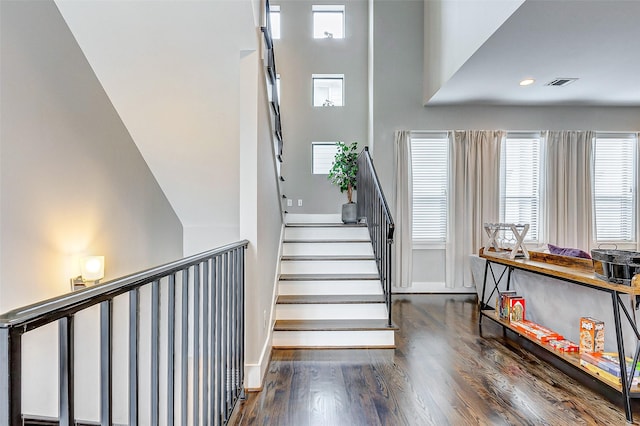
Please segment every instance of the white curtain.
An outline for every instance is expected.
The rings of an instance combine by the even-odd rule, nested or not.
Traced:
[[[636,197],[636,217],[636,251],[640,251],[640,171],[637,170],[640,169],[640,132],[637,132],[636,135]]]
[[[446,251],[446,288],[473,287],[469,255],[478,253],[485,239],[484,222],[499,222],[499,192],[500,148],[504,135],[503,131],[455,131],[450,134],[450,167],[448,209],[448,235]]]
[[[548,131],[546,137],[546,161],[544,173],[544,191],[546,202],[544,232],[544,238],[549,243],[563,247],[578,248],[588,252],[593,240],[592,165],[591,167],[594,132],[590,131]]]
[[[411,132],[404,130],[395,131],[394,152],[395,165],[394,178],[395,212],[394,216],[395,226],[394,251],[395,259],[394,263],[395,270],[392,284],[397,287],[412,287],[412,182],[411,159]]]

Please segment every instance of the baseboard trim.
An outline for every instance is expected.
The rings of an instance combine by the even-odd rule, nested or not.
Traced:
[[[285,223],[342,223],[341,216],[340,214],[295,214],[287,213],[285,216]]]
[[[464,287],[450,288],[446,287],[445,282],[413,282],[411,287],[393,287],[392,292],[396,294],[427,293],[432,294],[432,293],[461,294],[467,294],[476,293],[475,287]]]

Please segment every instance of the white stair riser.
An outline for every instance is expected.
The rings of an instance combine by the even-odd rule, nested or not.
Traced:
[[[293,214],[289,213],[285,215],[285,219],[286,223],[342,223],[340,213],[336,214]]]
[[[389,347],[394,346],[394,330],[361,330],[357,331],[353,330],[347,331],[274,331],[273,336],[273,347]]]
[[[386,306],[382,303],[374,303],[372,304],[278,304],[276,307],[276,320],[334,319],[387,319]]]
[[[353,243],[342,242],[338,243],[284,243],[282,255],[285,256],[312,256],[331,255],[338,256],[342,255],[363,256],[373,256],[373,249],[370,242],[362,243]]]
[[[338,240],[369,239],[369,234],[367,228],[363,227],[347,227],[343,228],[337,227],[329,227],[325,228],[319,227],[310,227],[306,228],[302,227],[298,228],[294,227],[285,229],[285,240]]]
[[[377,274],[378,272],[375,261],[348,261],[345,260],[341,261],[281,261],[281,274]]]
[[[339,295],[382,294],[382,289],[380,281],[372,280],[349,280],[347,281],[280,281],[278,291],[279,295]]]

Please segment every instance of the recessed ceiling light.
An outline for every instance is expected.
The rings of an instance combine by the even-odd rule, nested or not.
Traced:
[[[521,86],[527,86],[533,84],[535,81],[535,79],[527,78],[528,79],[524,79],[518,84]]]

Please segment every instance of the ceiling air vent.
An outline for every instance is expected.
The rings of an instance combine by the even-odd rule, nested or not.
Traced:
[[[546,82],[546,86],[557,86],[559,87],[566,86],[579,79],[577,78],[557,78],[553,80],[547,83]]]

